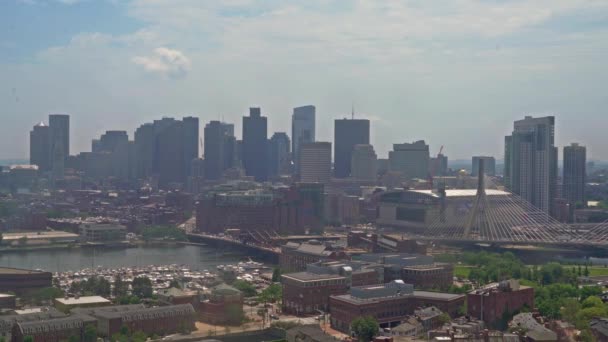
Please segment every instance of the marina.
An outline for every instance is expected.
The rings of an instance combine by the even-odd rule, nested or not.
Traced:
[[[75,272],[85,269],[94,269],[100,267],[107,269],[119,269],[125,267],[145,267],[149,265],[187,265],[192,271],[217,270],[218,265],[237,265],[243,261],[247,262],[249,255],[236,248],[230,249],[225,248],[221,250],[213,247],[193,245],[155,245],[153,246],[141,246],[134,248],[104,248],[68,249],[27,251],[15,253],[0,254],[0,266],[7,267],[31,269],[39,269],[51,272]]]

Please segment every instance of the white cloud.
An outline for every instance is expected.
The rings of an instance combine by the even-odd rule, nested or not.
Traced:
[[[182,77],[186,75],[191,68],[191,60],[180,51],[163,47],[159,47],[154,50],[154,55],[148,56],[137,56],[132,59],[133,63],[143,67],[147,71],[171,77]]]

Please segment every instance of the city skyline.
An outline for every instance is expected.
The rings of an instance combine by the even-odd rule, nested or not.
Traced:
[[[98,1],[11,0],[0,3],[0,19],[8,25],[0,34],[0,67],[3,110],[0,132],[0,158],[26,158],[29,144],[23,134],[49,113],[65,113],[71,115],[73,133],[70,147],[75,153],[88,150],[91,138],[109,130],[126,130],[131,133],[141,123],[167,115],[178,117],[194,115],[204,122],[223,117],[223,121],[235,123],[235,132],[241,132],[240,118],[250,106],[262,106],[269,122],[268,132],[290,132],[292,108],[308,104],[316,106],[317,141],[334,141],[330,121],[349,116],[353,102],[357,117],[371,119],[371,141],[379,157],[384,157],[393,144],[423,139],[430,143],[431,156],[443,145],[450,159],[469,159],[471,155],[502,155],[502,136],[510,133],[510,123],[524,116],[556,116],[556,146],[563,147],[575,140],[588,148],[588,159],[608,160],[601,127],[606,123],[604,94],[601,85],[607,75],[603,63],[608,34],[605,18],[608,4],[596,1],[518,2],[502,4],[472,0],[456,4],[414,4],[406,2],[359,2],[319,1],[290,3],[249,1],[226,2],[168,1]],[[426,25],[441,17],[440,25]]]

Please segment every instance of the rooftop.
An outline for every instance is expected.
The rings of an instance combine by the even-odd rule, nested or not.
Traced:
[[[37,239],[60,238],[73,238],[75,239],[79,237],[77,234],[75,234],[63,231],[41,231],[37,232],[33,232],[11,233],[6,233],[2,234],[3,236],[3,240],[18,240],[22,238],[33,239]]]
[[[86,296],[82,297],[76,298],[69,297],[71,298],[57,298],[54,300],[61,304],[66,305],[75,305],[98,304],[110,304],[111,302],[107,299],[100,296]]]
[[[319,274],[307,272],[298,272],[296,273],[291,273],[283,275],[283,277],[292,279],[300,281],[314,281],[325,280],[340,279],[345,277],[338,274]]]
[[[0,274],[39,274],[48,273],[43,271],[39,270],[35,270],[23,269],[4,267],[0,267]],[[6,234],[3,234],[3,238],[6,238]]]
[[[445,189],[446,197],[474,197],[477,193],[477,189]],[[510,195],[510,193],[502,190],[492,189],[485,189],[486,196],[506,196]],[[423,194],[432,195],[438,197],[437,193],[430,190],[407,190],[414,192]]]

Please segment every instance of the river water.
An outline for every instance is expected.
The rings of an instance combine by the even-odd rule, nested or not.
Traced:
[[[193,270],[215,270],[217,265],[224,264],[233,264],[247,257],[245,254],[235,249],[229,250],[219,250],[213,247],[189,245],[169,245],[165,246],[143,246],[132,248],[81,248],[54,250],[44,250],[6,253],[0,254],[0,267],[7,267],[33,269],[39,269],[52,272],[74,271],[86,268],[101,266],[107,268],[155,265],[182,264],[187,265]]]

